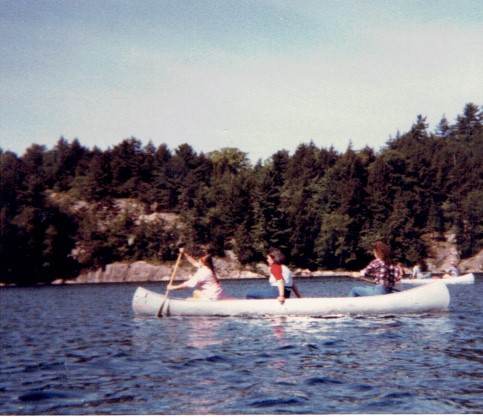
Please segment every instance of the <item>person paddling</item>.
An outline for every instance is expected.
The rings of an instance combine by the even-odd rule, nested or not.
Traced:
[[[200,300],[209,301],[229,299],[224,292],[215,270],[212,257],[209,253],[202,256],[197,260],[185,252],[184,248],[181,248],[180,251],[192,265],[198,268],[198,271],[186,281],[177,285],[168,284],[168,290],[175,290],[199,287],[201,288],[194,290],[192,297],[188,300]]]
[[[389,247],[384,242],[376,242],[373,246],[373,250],[375,258],[367,267],[360,271],[360,275],[364,277],[369,277],[373,279],[374,286],[370,287],[366,286],[362,287],[353,287],[348,295],[352,297],[388,294],[393,292],[395,286],[401,281],[401,268],[392,260],[392,253]]]

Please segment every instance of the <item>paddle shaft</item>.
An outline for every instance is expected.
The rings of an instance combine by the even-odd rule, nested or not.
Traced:
[[[362,277],[358,275],[356,276],[353,275],[352,278],[365,282],[375,285],[373,281]],[[398,291],[401,291],[394,288],[392,288],[392,291],[400,292]]]
[[[158,313],[158,317],[161,317],[162,313],[162,309],[166,300],[168,297],[170,289],[170,285],[171,285],[173,281],[180,263],[181,259],[184,253],[180,251],[174,269],[167,286],[165,294],[163,299]]]

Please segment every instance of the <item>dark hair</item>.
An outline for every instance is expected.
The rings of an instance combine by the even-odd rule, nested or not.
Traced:
[[[389,265],[393,264],[393,257],[392,252],[388,245],[382,242],[379,241],[374,243],[373,248],[379,258],[385,263]]]
[[[285,257],[281,251],[277,248],[270,247],[267,253],[267,256],[270,256],[275,264],[283,264],[285,261]]]
[[[202,265],[203,265],[209,268],[212,272],[216,280],[218,281],[218,279],[211,254],[208,253],[200,257],[199,259]]]
[[[426,272],[428,268],[428,267],[425,261],[423,260],[418,261],[417,263],[420,267],[421,268],[421,272]]]

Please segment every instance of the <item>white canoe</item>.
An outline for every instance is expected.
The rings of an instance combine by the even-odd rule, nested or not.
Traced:
[[[450,296],[447,287],[441,283],[436,283],[431,285],[416,287],[408,290],[385,295],[362,297],[303,298],[290,298],[282,305],[276,299],[262,300],[249,300],[241,299],[217,301],[193,301],[165,298],[164,295],[148,290],[142,287],[138,287],[133,297],[132,306],[136,315],[160,316],[264,316],[268,315],[285,316],[309,316],[313,317],[337,314],[371,314],[416,313],[445,310],[449,306]]]
[[[447,284],[474,284],[475,278],[473,272],[468,274],[462,275],[457,277],[439,278],[417,279],[402,279],[401,282],[405,284],[422,285],[437,282]]]

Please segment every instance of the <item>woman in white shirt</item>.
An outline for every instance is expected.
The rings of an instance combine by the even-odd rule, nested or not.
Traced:
[[[270,268],[269,288],[257,289],[249,290],[246,294],[245,299],[265,299],[276,298],[282,305],[288,297],[290,297],[292,290],[298,299],[302,297],[294,281],[290,270],[284,263],[286,258],[278,248],[270,248],[267,254],[267,262]]]
[[[168,285],[168,290],[174,290],[199,287],[199,289],[195,289],[192,296],[189,300],[210,301],[228,299],[224,292],[221,284],[216,274],[211,255],[207,254],[203,255],[197,260],[185,252],[183,247],[180,251],[192,265],[198,268],[198,271],[186,281],[177,285]]]

